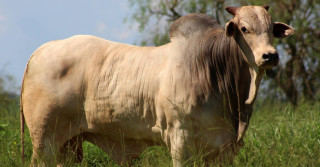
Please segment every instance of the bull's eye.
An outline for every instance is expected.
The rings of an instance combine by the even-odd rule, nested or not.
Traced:
[[[243,33],[249,33],[249,31],[244,27],[242,27],[241,30]]]

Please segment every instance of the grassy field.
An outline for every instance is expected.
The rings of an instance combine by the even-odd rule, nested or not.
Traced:
[[[260,106],[255,109],[250,124],[249,128],[246,133],[245,140],[245,145],[235,159],[234,164],[224,166],[316,166],[320,166],[320,103],[314,104],[301,104],[298,108],[294,109],[289,105],[276,105],[276,104]],[[20,129],[19,106],[16,100],[0,100],[0,166],[8,167],[13,166],[22,166],[20,158],[20,150],[21,146],[20,135]],[[170,156],[166,147],[150,147],[135,161],[133,166],[172,166]],[[80,164],[72,164],[69,166],[118,166],[100,149],[89,143],[84,143],[84,161]],[[28,132],[26,129],[25,142],[26,167],[30,162],[32,151],[32,146]]]

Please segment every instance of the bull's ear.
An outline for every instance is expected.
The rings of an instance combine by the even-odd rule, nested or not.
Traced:
[[[240,7],[226,7],[225,9],[226,11],[234,16],[237,14],[240,9]]]
[[[273,25],[273,36],[276,38],[284,38],[293,34],[295,30],[294,28],[286,24],[279,22],[275,22]]]
[[[237,27],[236,23],[232,20],[228,22],[227,21],[225,30],[226,32],[226,36],[229,37],[233,36],[235,32]]]

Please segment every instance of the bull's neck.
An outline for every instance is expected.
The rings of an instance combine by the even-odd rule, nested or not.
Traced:
[[[195,47],[191,48],[190,52],[191,53],[192,60],[191,60],[196,69],[193,72],[194,77],[198,77],[199,80],[201,80],[201,86],[205,92],[214,93],[214,91],[218,91],[228,96],[234,94],[238,94],[237,91],[239,87],[238,83],[240,77],[240,73],[246,65],[239,47],[233,38],[228,38],[223,30],[209,30],[205,34],[199,38],[200,40],[194,42]]]

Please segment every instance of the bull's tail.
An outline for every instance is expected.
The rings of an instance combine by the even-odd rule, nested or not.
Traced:
[[[24,132],[25,128],[24,123],[25,125],[25,120],[23,110],[23,99],[22,97],[24,89],[24,82],[25,78],[28,68],[29,63],[30,59],[27,64],[26,68],[24,72],[23,78],[21,86],[20,103],[20,117],[21,133],[21,154],[22,166],[24,163]]]
[[[22,95],[22,90],[21,88],[20,103],[20,115],[21,131],[21,156],[22,164],[24,164],[24,123],[25,125],[24,120],[25,122],[23,111]]]

